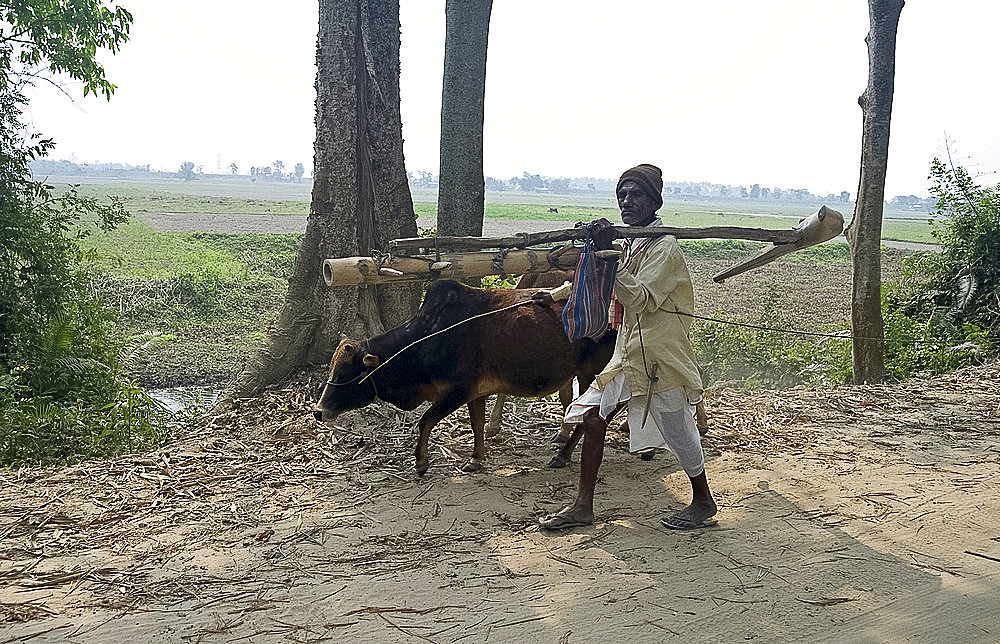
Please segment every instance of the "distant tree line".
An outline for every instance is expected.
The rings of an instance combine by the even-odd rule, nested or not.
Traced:
[[[266,180],[271,180],[301,182],[305,172],[304,167],[302,163],[296,163],[292,172],[285,172],[285,167],[283,161],[277,160],[269,166],[256,167],[251,167],[249,175],[255,179],[260,178]]]
[[[99,176],[116,177],[142,175],[157,177],[177,177],[187,181],[194,180],[203,175],[203,167],[188,161],[183,162],[176,172],[152,170],[149,164],[141,165],[134,165],[118,163],[79,163],[67,160],[53,160],[41,158],[31,161],[30,170],[34,176]],[[250,176],[255,179],[277,180],[297,182],[301,182],[305,176],[305,166],[297,162],[291,172],[286,172],[283,162],[277,161],[269,166],[251,167]],[[239,168],[236,163],[231,163],[228,168],[230,175],[238,175]]]
[[[674,199],[690,197],[705,199],[740,199],[764,201],[792,201],[852,204],[852,194],[848,191],[823,195],[816,195],[805,189],[785,189],[778,187],[767,187],[756,184],[746,187],[707,182],[677,182],[665,181],[663,192],[665,197]],[[617,180],[588,177],[578,178],[551,178],[525,172],[520,176],[504,180],[485,176],[485,187],[487,191],[514,191],[562,194],[600,193],[610,194],[614,189]],[[935,199],[908,195],[892,197],[886,204],[899,208],[928,211],[935,206]],[[438,188],[438,175],[425,171],[407,172],[410,188]]]

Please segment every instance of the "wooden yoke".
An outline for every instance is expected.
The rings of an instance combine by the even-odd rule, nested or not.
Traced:
[[[581,249],[572,245],[534,249],[528,247],[584,239],[587,233],[583,227],[534,233],[523,233],[508,237],[425,237],[400,239],[390,242],[390,255],[379,257],[350,257],[323,260],[322,273],[329,286],[343,286],[443,279],[461,280],[489,275],[540,273],[554,268],[562,270],[574,268]],[[774,243],[773,247],[715,276],[717,282],[769,262],[785,254],[832,239],[843,231],[843,215],[823,205],[817,212],[801,220],[795,228],[782,230],[727,226],[691,228],[613,226],[615,238],[656,237],[670,234],[679,239],[739,239]]]

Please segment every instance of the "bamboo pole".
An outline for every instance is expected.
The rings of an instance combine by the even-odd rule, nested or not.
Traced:
[[[560,253],[550,262],[549,258],[551,249],[521,249],[504,252],[490,252],[444,253],[432,256],[387,256],[383,258],[365,257],[354,257],[327,259],[323,261],[322,270],[324,279],[329,286],[347,286],[444,279],[462,280],[490,275],[506,274],[515,275],[544,272],[554,268],[564,270],[575,268],[581,248],[572,246],[554,250]]]

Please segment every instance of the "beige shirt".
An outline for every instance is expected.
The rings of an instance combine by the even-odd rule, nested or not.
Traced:
[[[694,312],[693,285],[682,253],[673,235],[652,239],[623,266],[629,255],[624,255],[619,265],[615,281],[615,292],[624,309],[624,317],[613,356],[604,371],[597,376],[596,384],[602,388],[619,373],[624,373],[628,387],[636,395],[663,392],[683,386],[690,400],[699,400],[702,389],[701,377],[689,336],[692,318],[674,313],[678,311],[690,314]],[[651,386],[647,373],[654,374],[659,379]]]

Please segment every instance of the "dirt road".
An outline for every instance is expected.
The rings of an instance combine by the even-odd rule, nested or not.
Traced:
[[[720,505],[718,528],[687,533],[664,531],[658,518],[687,501],[687,480],[670,456],[644,462],[626,453],[627,438],[613,430],[597,490],[596,525],[557,535],[538,530],[536,518],[572,499],[578,467],[547,471],[547,437],[555,425],[554,403],[520,403],[491,447],[485,472],[468,476],[457,472],[472,444],[461,418],[432,436],[433,467],[423,479],[413,472],[414,416],[383,407],[352,413],[331,429],[310,418],[304,383],[240,405],[233,413],[215,417],[186,442],[149,454],[55,470],[1,473],[0,483],[0,642],[107,642],[118,641],[217,642],[325,641],[351,639],[368,642],[601,642],[624,638],[638,642],[909,642],[998,641],[1000,633],[1000,364],[893,387],[862,386],[739,394],[725,391],[708,399],[712,428],[706,439],[709,478]]]

